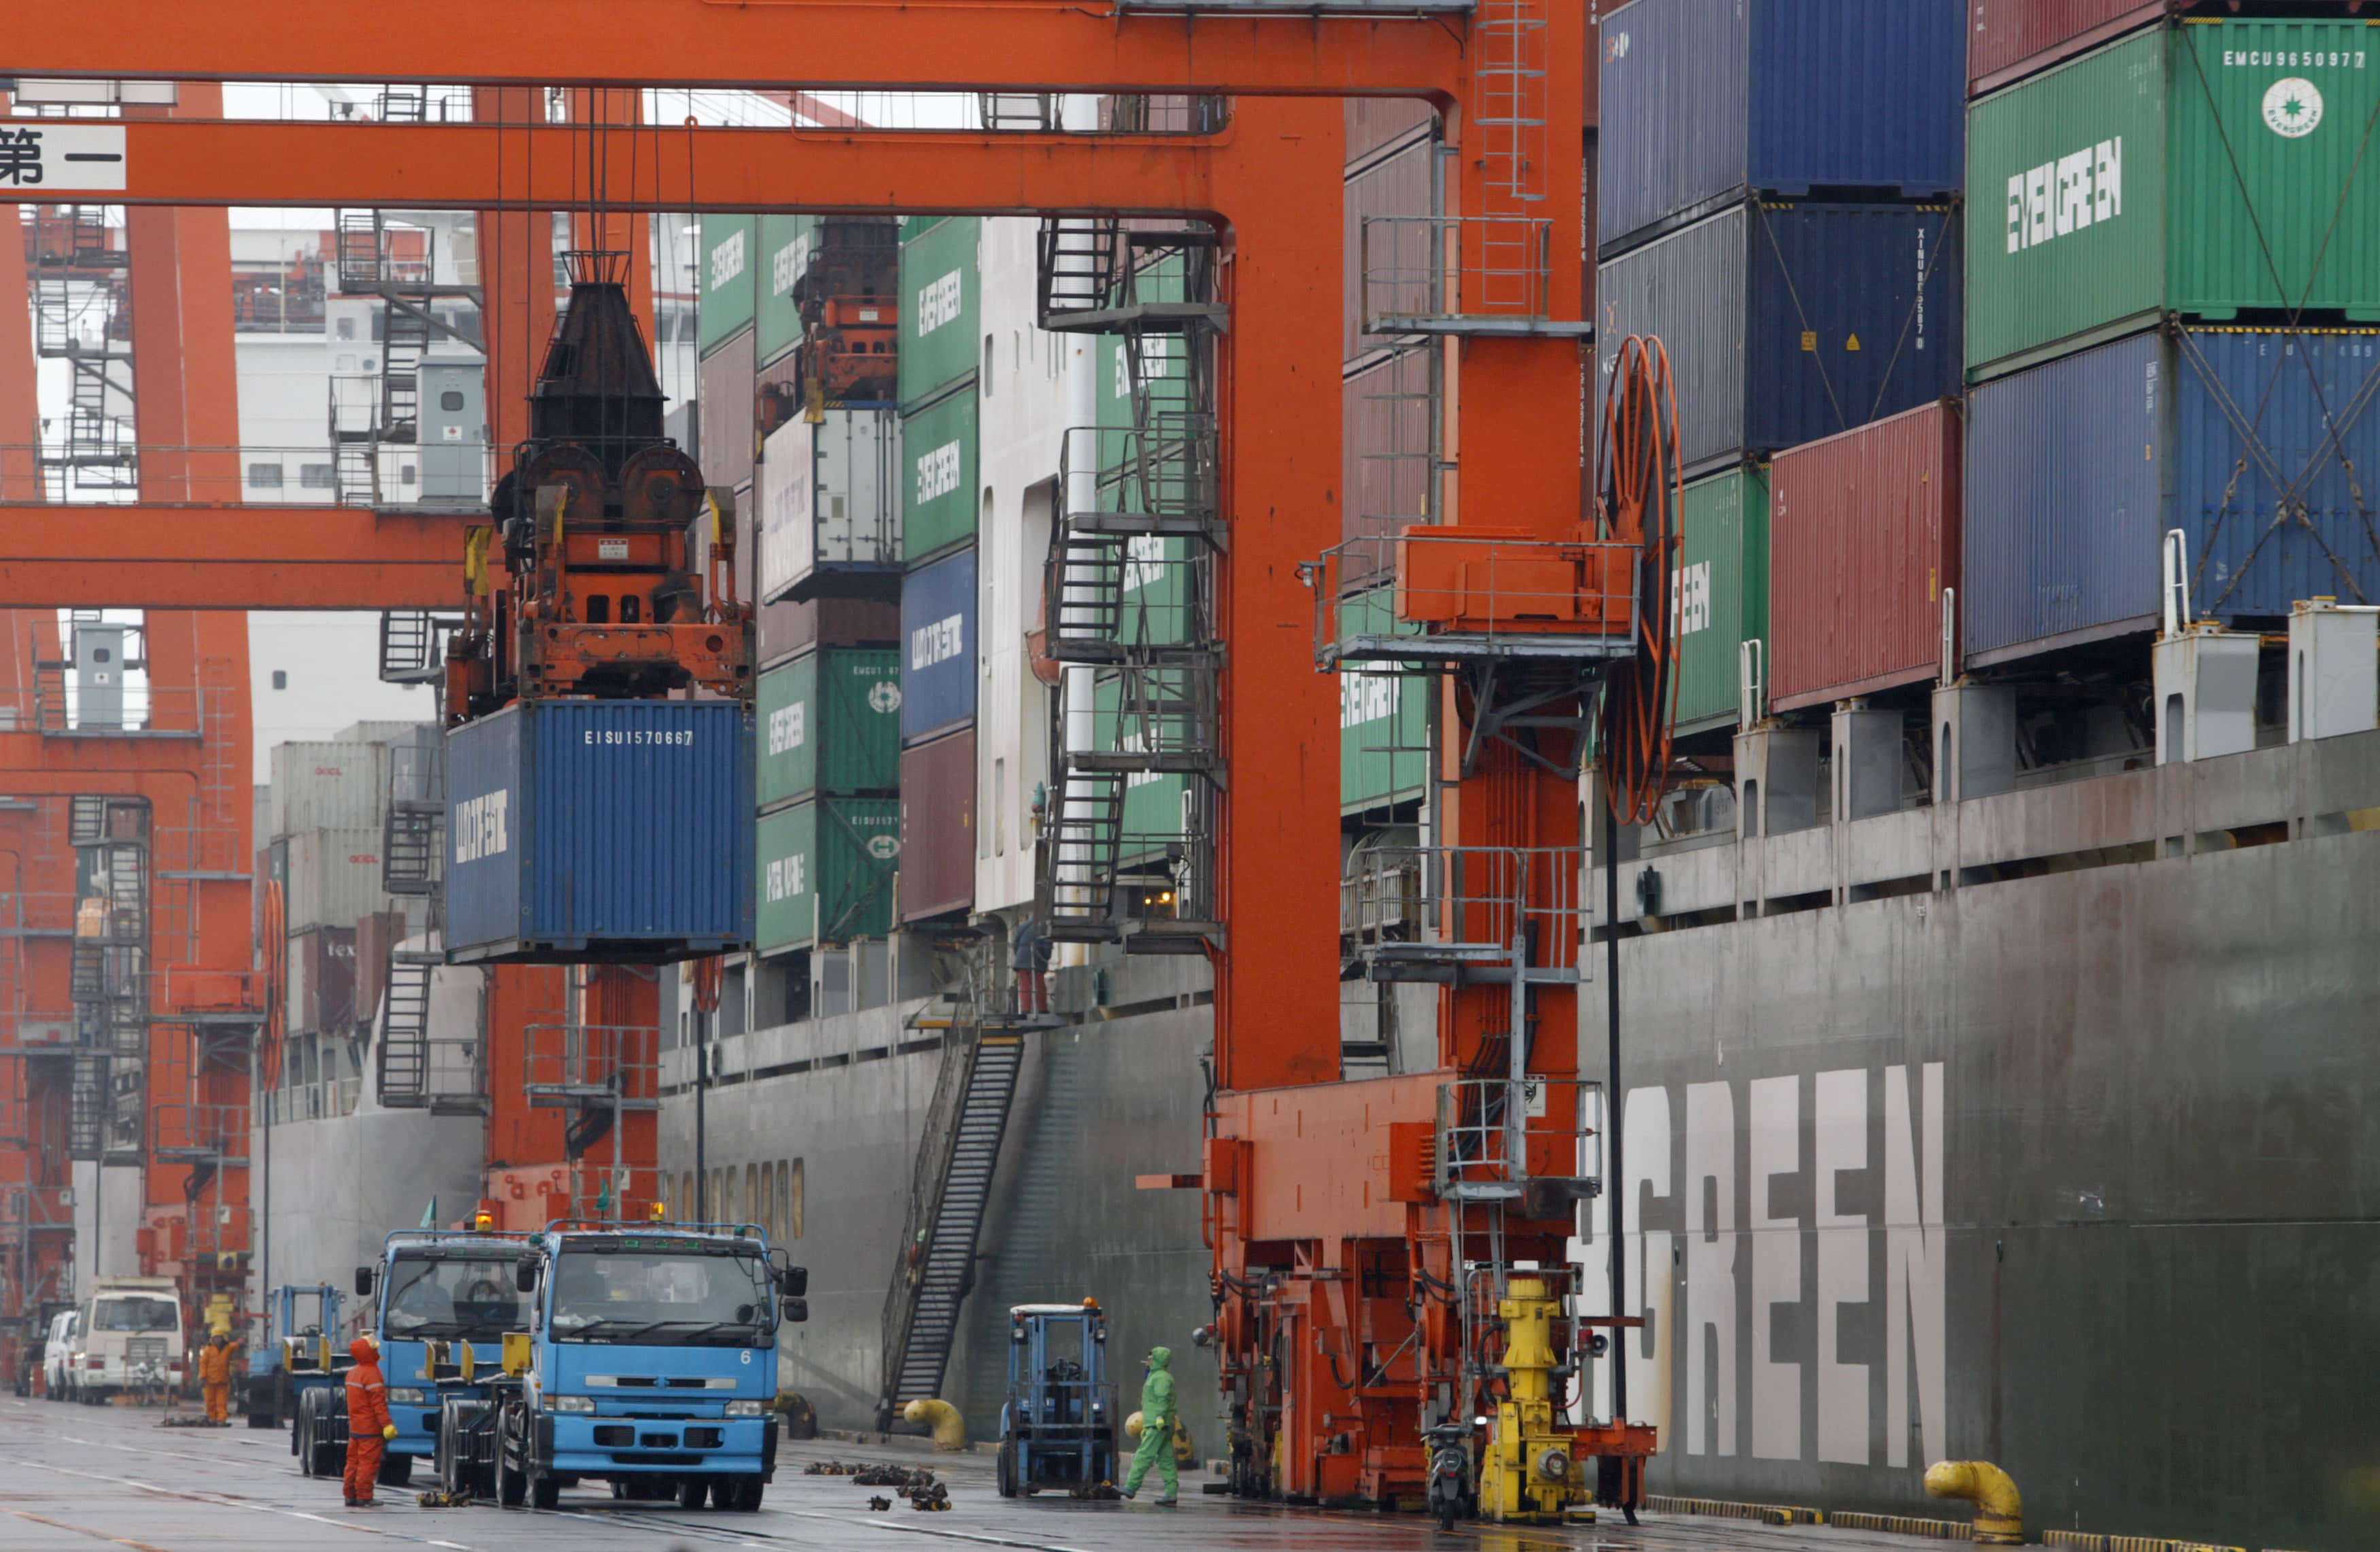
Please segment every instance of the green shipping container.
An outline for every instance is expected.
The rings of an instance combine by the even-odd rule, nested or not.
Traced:
[[[978,405],[976,394],[968,388],[903,418],[903,558],[913,568],[971,540],[978,527]]]
[[[759,262],[757,312],[757,361],[765,367],[800,341],[803,330],[799,312],[790,295],[794,285],[808,269],[818,221],[816,216],[778,214],[760,217],[758,225]]]
[[[1342,707],[1341,786],[1343,813],[1354,813],[1420,796],[1428,778],[1427,750],[1431,679],[1394,672],[1390,664],[1342,667],[1339,674]],[[1391,595],[1384,588],[1348,601],[1338,613],[1341,627],[1352,634],[1418,634],[1420,627],[1394,620]]]
[[[894,881],[901,852],[899,799],[891,797],[822,797],[760,815],[758,824],[756,945],[760,953],[887,936],[892,927]]]
[[[699,222],[698,322],[698,353],[706,356],[753,321],[755,311],[758,237],[756,218],[749,215],[704,215]]]
[[[2380,38],[2363,20],[2258,20],[2198,23],[2153,29],[1975,103],[1969,113],[1967,364],[1971,382],[1996,376],[2134,331],[2167,312],[2219,322],[2248,309],[2313,309],[2362,321],[2380,318],[2380,182],[2365,140],[2380,103]]]
[[[1710,476],[1684,487],[1682,559],[1672,580],[1679,649],[1675,732],[1682,736],[1734,725],[1740,711],[1740,647],[1745,639],[1767,639],[1769,478],[1766,466],[1749,466]]]
[[[837,795],[894,792],[898,786],[901,689],[897,649],[825,648],[759,674],[757,689],[760,734],[756,798],[764,807],[818,792]]]
[[[900,257],[898,394],[904,406],[922,405],[974,373],[978,357],[979,273],[978,266],[980,220],[956,217],[936,223],[903,241]]]

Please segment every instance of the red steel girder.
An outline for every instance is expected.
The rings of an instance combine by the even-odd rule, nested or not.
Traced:
[[[1119,15],[1112,5],[1053,0],[418,0],[399,7],[344,7],[333,25],[291,28],[286,11],[250,0],[196,0],[164,7],[150,0],[94,0],[12,18],[1,65],[21,76],[397,82],[696,85],[806,90],[1140,91],[1290,96],[1436,95],[1451,91],[1467,70],[1468,18],[1461,16],[1261,17]]]
[[[97,196],[112,203],[208,204],[555,210],[601,203],[608,208],[744,212],[781,210],[999,214],[1083,212],[1208,214],[1286,193],[1268,181],[1266,157],[1285,137],[1247,120],[1279,119],[1251,103],[1241,106],[1241,122],[1214,137],[1049,135],[549,125],[140,120],[126,122],[125,188]],[[42,185],[46,197],[72,196],[62,167]]]
[[[458,516],[376,514],[368,509],[332,506],[83,504],[67,506],[0,503],[0,608],[134,607],[152,609],[383,610],[452,607],[461,597],[464,519]]]

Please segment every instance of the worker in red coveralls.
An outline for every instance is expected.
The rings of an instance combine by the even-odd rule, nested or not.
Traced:
[[[217,1333],[200,1353],[199,1366],[207,1423],[219,1425],[226,1424],[232,1364],[232,1354],[227,1335]]]
[[[360,1335],[349,1345],[354,1363],[346,1378],[348,1438],[345,1476],[346,1502],[348,1507],[374,1507],[373,1490],[386,1442],[398,1433],[387,1411],[385,1384],[378,1361],[378,1342],[370,1335]]]

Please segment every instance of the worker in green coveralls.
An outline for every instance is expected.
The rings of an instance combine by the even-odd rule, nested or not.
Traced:
[[[1178,1498],[1178,1473],[1173,1444],[1178,1417],[1174,1378],[1170,1372],[1171,1349],[1156,1345],[1148,1354],[1140,1406],[1142,1427],[1139,1443],[1123,1489],[1123,1497],[1134,1498],[1152,1464],[1160,1468],[1165,1492],[1153,1501],[1159,1507],[1174,1507]]]

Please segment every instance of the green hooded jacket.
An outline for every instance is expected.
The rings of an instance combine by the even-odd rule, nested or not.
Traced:
[[[1174,1378],[1170,1372],[1171,1352],[1169,1347],[1158,1346],[1151,1349],[1148,1357],[1148,1372],[1144,1382],[1140,1404],[1144,1431],[1160,1426],[1168,1433],[1178,1419]]]

